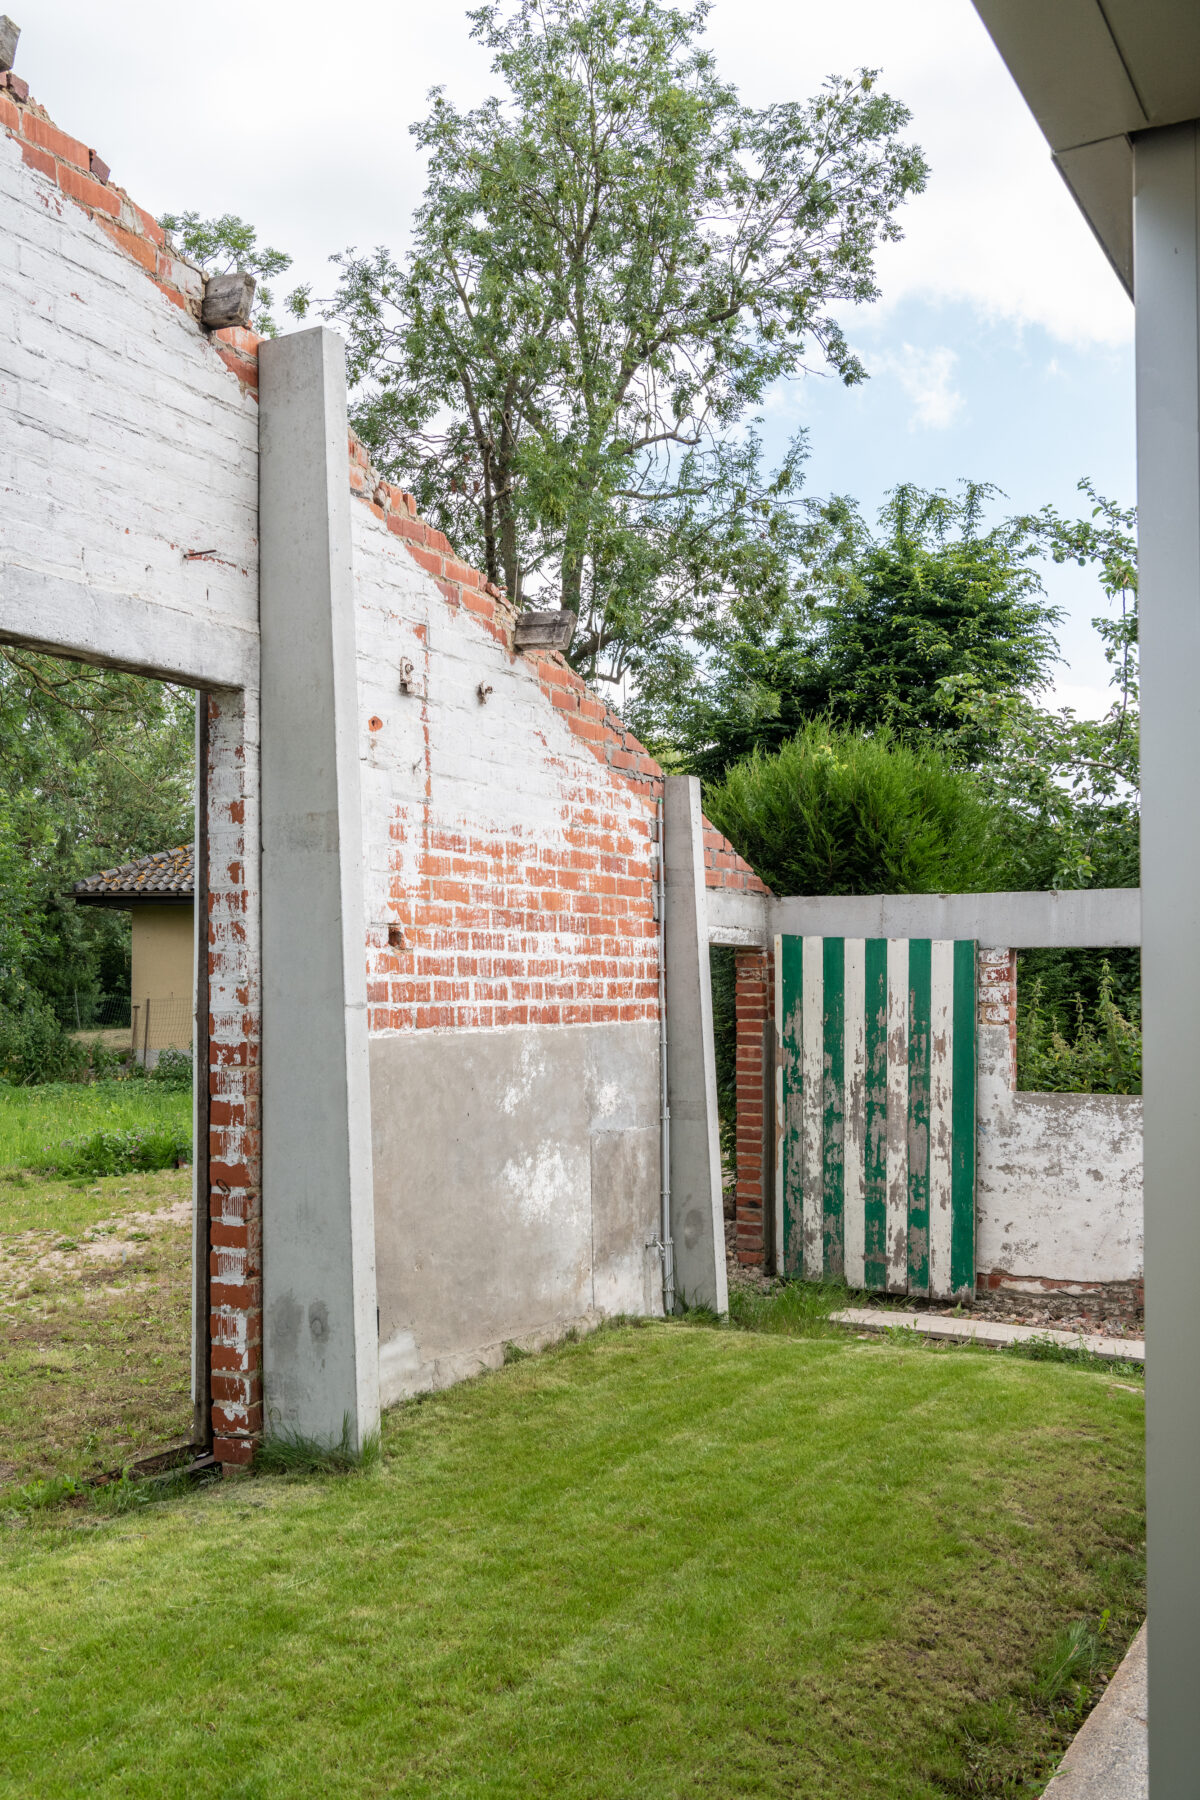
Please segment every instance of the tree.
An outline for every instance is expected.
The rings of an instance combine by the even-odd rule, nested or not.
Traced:
[[[990,746],[982,776],[995,800],[1011,811],[1010,876],[1012,886],[1041,888],[1138,885],[1139,772],[1136,514],[1103,497],[1086,478],[1078,488],[1093,503],[1089,518],[1069,521],[1050,506],[1021,522],[1045,555],[1094,568],[1111,610],[1092,619],[1112,671],[1113,701],[1101,720],[1080,719],[1070,707],[1049,711],[1020,686],[985,688],[970,671],[945,680],[941,691],[960,732],[977,736]]]
[[[971,773],[954,768],[941,749],[902,742],[885,726],[869,734],[815,719],[772,755],[758,750],[728,770],[721,782],[704,788],[705,813],[776,893],[821,895],[982,891],[988,887],[997,863],[997,811],[981,794]]]
[[[798,456],[773,478],[762,474],[755,445],[736,430],[774,382],[800,373],[814,357],[850,384],[864,378],[834,309],[875,298],[874,250],[899,234],[897,207],[927,176],[921,152],[899,138],[909,114],[877,87],[873,71],[829,81],[814,100],[753,110],[742,103],[699,43],[708,5],[680,12],[653,0],[516,0],[510,10],[486,3],[468,15],[508,93],[466,113],[435,89],[429,116],[412,128],[430,163],[410,252],[343,253],[337,295],[321,309],[348,332],[355,424],[383,472],[414,490],[421,508],[518,603],[557,603],[580,614],[573,660],[593,678],[617,679],[688,629],[696,613],[768,566],[772,584],[786,579]]]
[[[258,248],[256,228],[235,215],[227,213],[215,219],[202,220],[196,211],[185,211],[177,214],[167,212],[157,220],[163,230],[177,240],[180,252],[207,273],[247,272],[258,279],[250,324],[263,336],[274,337],[278,333],[272,310],[274,304],[272,291],[264,282],[289,269],[292,261],[290,255],[269,247]]]
[[[775,751],[812,718],[826,718],[868,733],[886,727],[904,741],[954,740],[951,754],[958,762],[979,763],[992,749],[996,731],[982,706],[964,707],[960,698],[1024,695],[1044,684],[1056,652],[1052,629],[1059,614],[1045,600],[1035,565],[1045,533],[1021,518],[983,528],[983,508],[995,489],[965,482],[958,498],[902,484],[880,512],[881,533],[872,535],[853,502],[840,498],[810,509],[807,528],[799,534],[804,569],[790,592],[759,592],[701,624],[686,655],[645,675],[636,707],[636,722],[654,744],[709,780],[755,749]]]

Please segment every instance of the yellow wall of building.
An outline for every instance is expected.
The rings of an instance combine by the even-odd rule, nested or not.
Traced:
[[[141,905],[131,908],[132,944],[131,998],[134,1009],[133,1033],[137,1048],[152,1051],[170,1044],[183,1048],[191,1044],[194,973],[193,907],[182,905]],[[149,1039],[146,1035],[146,1005],[149,1000]]]

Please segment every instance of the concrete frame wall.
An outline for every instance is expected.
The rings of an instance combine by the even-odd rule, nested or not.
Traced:
[[[379,1427],[378,1354],[366,997],[355,616],[346,443],[345,350],[340,337],[320,327],[264,343],[260,349],[260,461],[262,760],[264,1428],[333,1444],[345,1435],[356,1452]]]
[[[377,1418],[374,1242],[381,1222],[397,1299],[425,1334],[416,1386],[447,1379],[497,1355],[516,1329],[531,1339],[607,1312],[661,1309],[658,943],[660,769],[559,656],[514,654],[512,608],[416,516],[413,501],[377,478],[347,431],[341,347],[323,330],[262,346],[252,333],[200,329],[201,275],[172,257],[156,224],[124,195],[73,165],[78,143],[8,99],[0,107],[0,371],[10,378],[0,393],[0,637],[199,687],[205,807],[197,834],[202,1006],[207,1010],[208,1092],[198,1093],[195,1306],[209,1333],[195,1360],[219,1460],[245,1463],[265,1427],[363,1443]],[[692,1294],[725,1306],[703,888],[755,888],[754,875],[690,805],[683,896],[673,986],[676,1011],[698,1025],[680,1030],[678,1064],[696,1064],[699,1099],[679,1074],[678,1195],[691,1195],[686,1126],[693,1125],[706,1218]],[[573,953],[539,970],[532,895],[471,920],[450,864],[463,820],[431,809],[441,759],[455,760],[460,793],[513,794],[542,781],[560,812],[553,832],[526,831],[550,907],[580,915]],[[445,1231],[398,1122],[432,1116],[457,1064],[475,1059],[475,1092],[455,1091],[457,1139],[425,1143],[448,1185],[479,1189],[483,1168],[524,1204],[549,1208],[496,1309],[498,1259],[464,1282],[485,1193]],[[419,739],[423,893],[395,893],[407,825],[374,817],[396,674],[424,662],[424,688],[402,677],[403,708]],[[418,935],[429,984],[472,993],[441,1031],[438,993],[400,1030],[391,985],[394,930]],[[523,1007],[511,981],[504,1030],[485,1015],[483,950],[497,974],[557,985],[553,1005]],[[509,874],[514,826],[463,846]],[[371,1167],[371,1121],[404,1178],[382,1191]],[[579,1220],[543,1167],[548,1156],[588,1190]],[[527,1110],[506,1114],[514,1074],[541,1058]],[[367,1006],[380,1012],[378,1093],[372,1101]],[[393,1391],[411,1391],[413,1370],[395,1351]],[[455,704],[440,715],[429,704],[430,673]],[[494,957],[505,930],[519,962],[504,970]],[[541,1257],[544,1279],[522,1289],[521,1274]],[[556,1061],[574,1071],[565,1094],[551,1077]],[[379,620],[396,640],[377,663]],[[436,1264],[442,1293],[412,1275]],[[403,653],[397,619],[411,627],[414,656]]]
[[[1192,774],[1200,728],[1200,329],[1200,121],[1136,136],[1134,205],[1140,597],[1145,1153],[1148,1564],[1150,1789],[1154,1800],[1180,1800],[1196,1791],[1196,1704],[1200,1694],[1200,1380],[1200,1312],[1195,1303],[1195,1272],[1200,1263],[1200,1121],[1195,1074],[1200,1045],[1200,790]]]
[[[206,1094],[197,1117],[213,1127],[195,1162],[193,1386],[198,1428],[227,1462],[247,1461],[259,1423],[257,1048],[259,1030],[257,747],[258,684],[257,409],[247,383],[237,378],[183,303],[183,288],[199,275],[172,264],[159,287],[101,224],[117,213],[147,233],[128,202],[89,181],[95,207],[67,200],[62,157],[32,152],[14,133],[26,114],[6,100],[0,118],[0,505],[0,639],[47,652],[194,686],[205,715],[204,843],[205,942],[199,945],[208,1004],[199,1039],[207,1048]],[[52,132],[64,152],[75,142]]]

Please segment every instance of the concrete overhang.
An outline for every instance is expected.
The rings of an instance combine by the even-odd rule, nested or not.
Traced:
[[[1133,133],[1200,118],[1200,3],[1196,0],[974,0],[976,9],[1050,145],[1054,161],[1127,291],[1133,295]]]

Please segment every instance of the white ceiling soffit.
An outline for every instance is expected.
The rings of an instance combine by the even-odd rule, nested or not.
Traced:
[[[1127,290],[1132,293],[1132,157],[1129,133],[1200,117],[1200,0],[975,0],[976,9],[1054,151],[1055,161]]]

